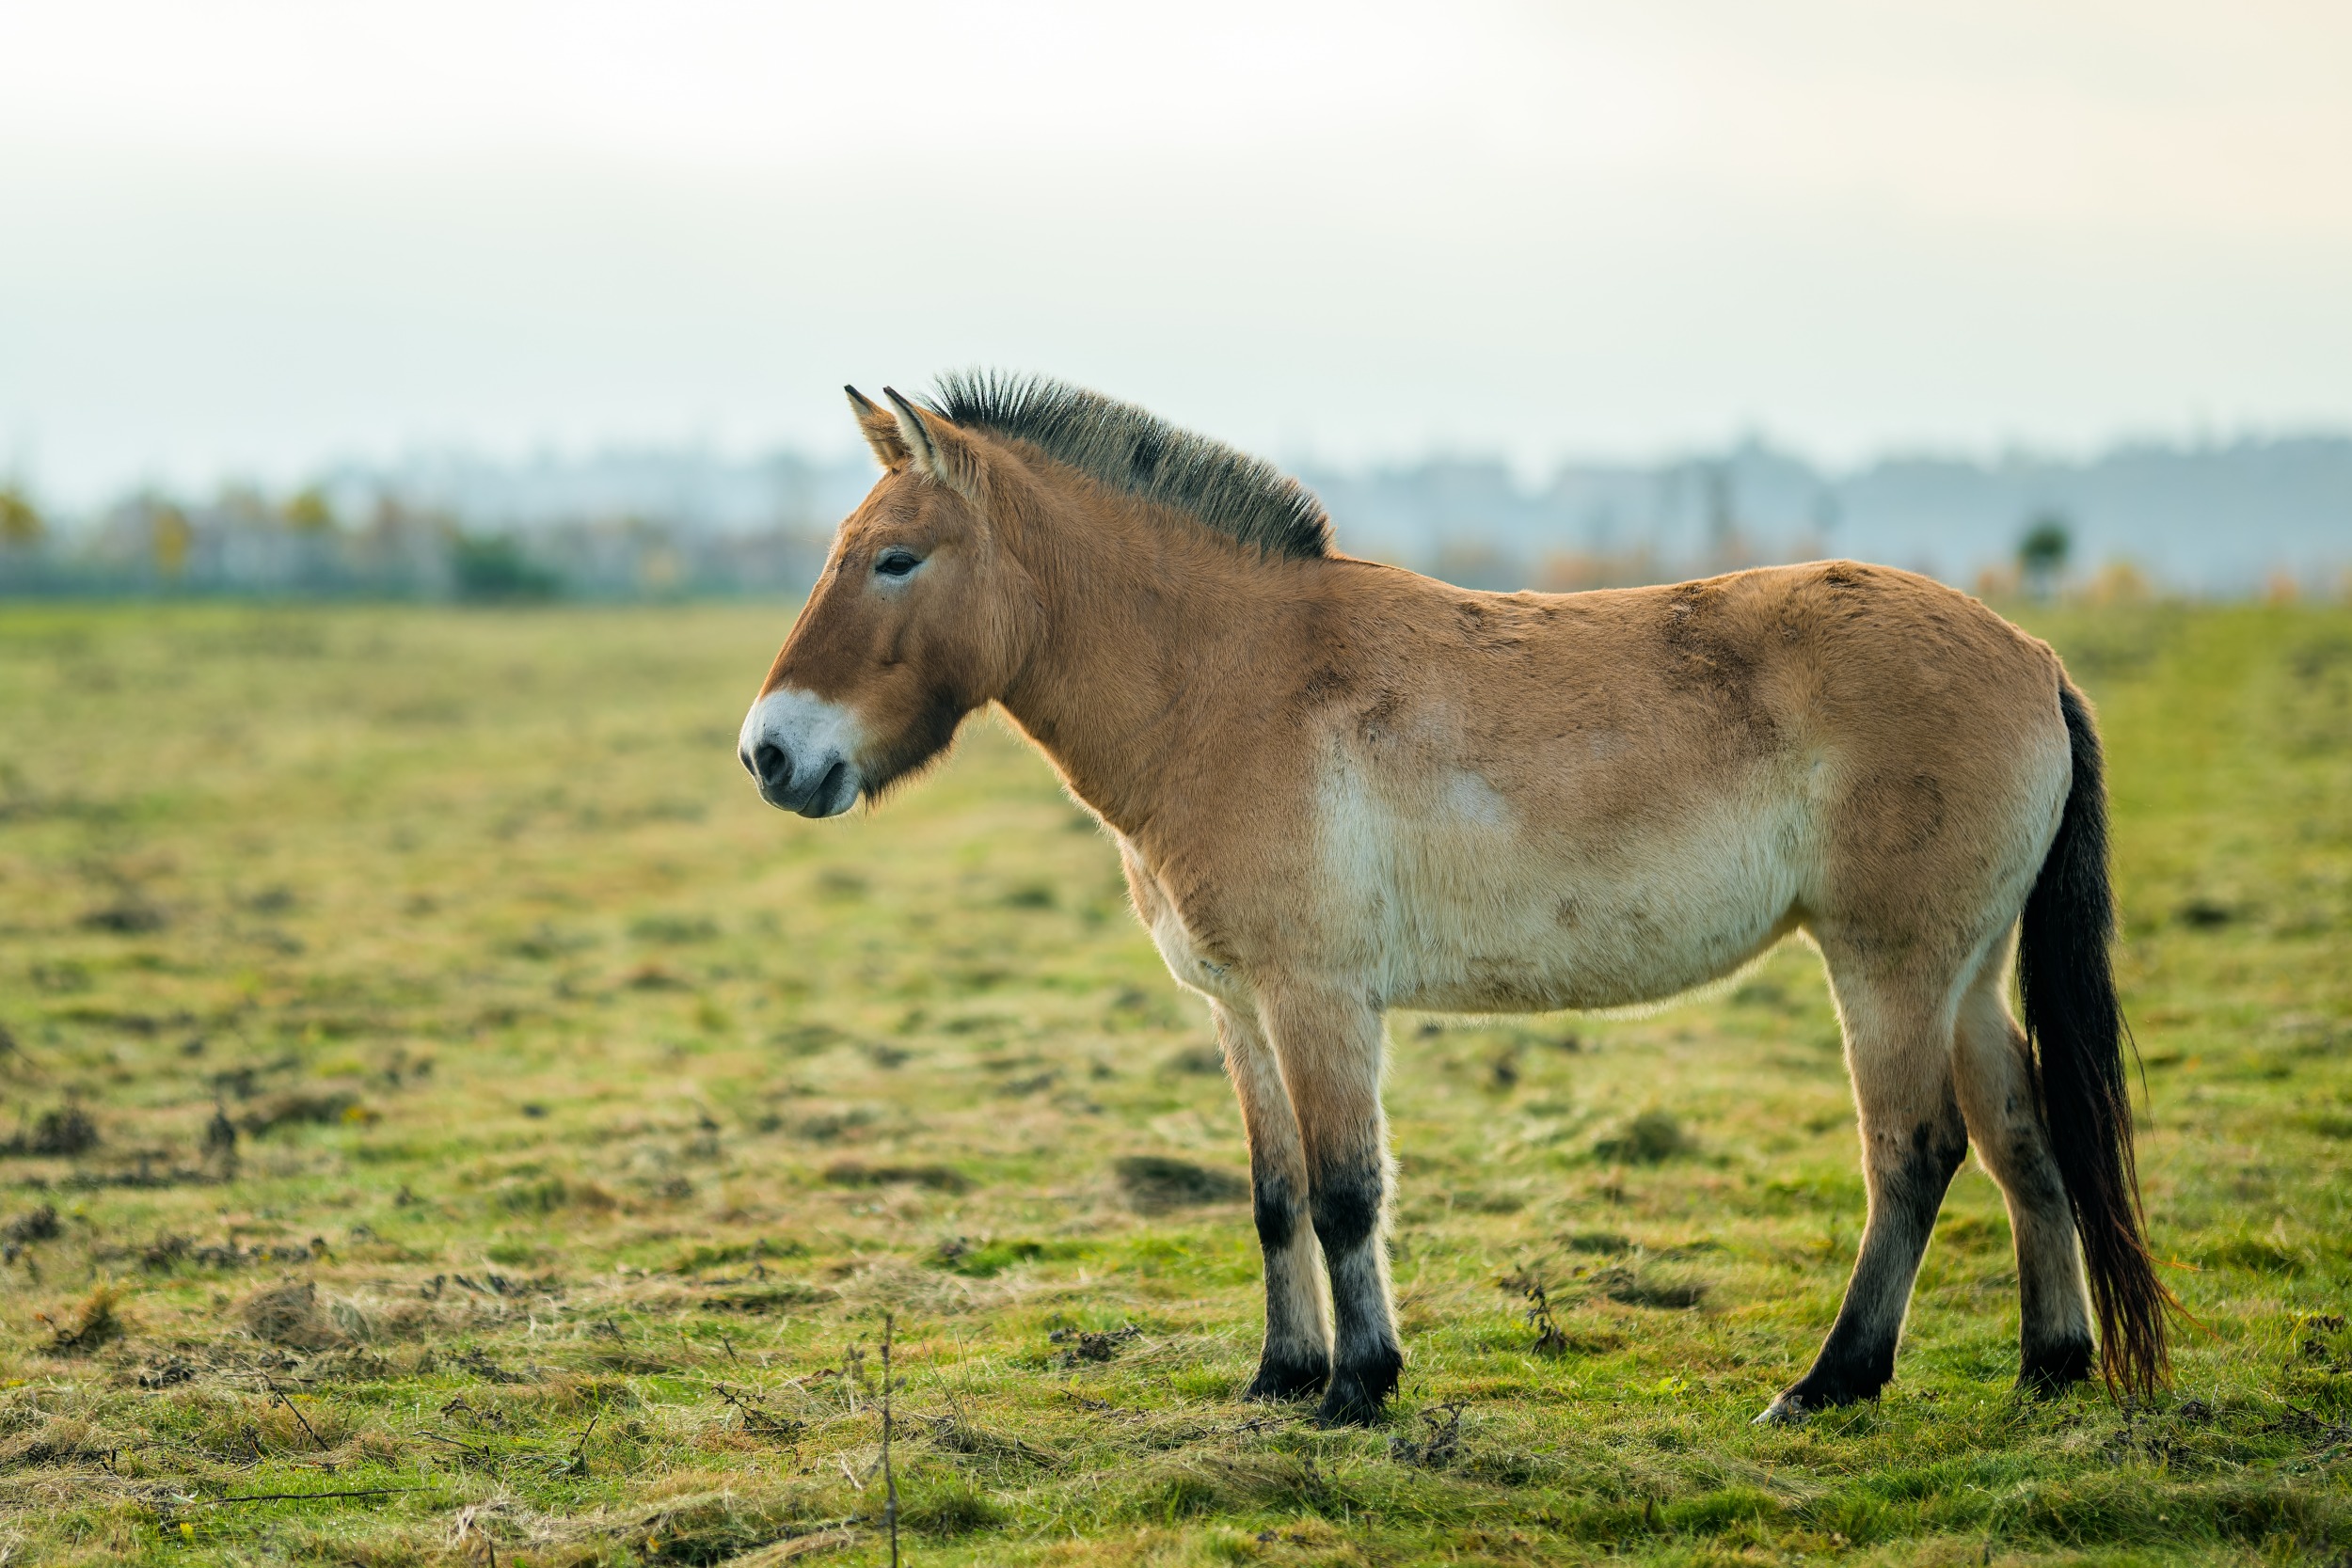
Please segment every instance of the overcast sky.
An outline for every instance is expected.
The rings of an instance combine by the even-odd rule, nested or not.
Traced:
[[[2338,0],[1650,0],[1623,4],[977,4],[227,3],[0,0],[0,463],[69,502],[144,480],[202,485],[233,471],[281,482],[326,460],[453,443],[504,453],[616,441],[847,449],[840,384],[917,386],[939,369],[981,361],[1075,377],[1276,456],[1350,462],[1441,451],[1639,456],[1756,430],[1836,461],[1890,449],[2086,448],[2121,436],[2352,426],[2352,7]]]

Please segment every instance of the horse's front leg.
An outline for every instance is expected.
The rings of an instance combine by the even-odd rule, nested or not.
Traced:
[[[1309,1181],[1299,1129],[1276,1058],[1255,1017],[1221,1003],[1212,1005],[1231,1079],[1242,1109],[1250,1159],[1254,1217],[1263,1255],[1266,1324],[1260,1367],[1244,1398],[1286,1401],[1324,1388],[1330,1368],[1330,1340],[1318,1273],[1318,1251],[1308,1211]]]
[[[1323,988],[1287,987],[1265,993],[1261,1013],[1279,1064],[1302,1139],[1310,1210],[1327,1269],[1336,1320],[1331,1373],[1318,1419],[1327,1424],[1370,1422],[1397,1385],[1402,1360],[1391,1301],[1384,1234],[1390,1165],[1379,1090],[1384,1037],[1381,1015],[1366,998]]]

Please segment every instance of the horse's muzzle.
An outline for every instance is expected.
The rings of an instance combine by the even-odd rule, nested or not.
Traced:
[[[801,693],[776,692],[756,703],[743,724],[738,755],[767,803],[815,819],[841,815],[856,802],[865,784],[860,769],[844,746],[847,716],[834,705],[815,701]]]

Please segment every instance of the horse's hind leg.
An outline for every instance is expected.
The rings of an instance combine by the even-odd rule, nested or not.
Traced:
[[[1966,1150],[1966,1134],[1955,1093],[1951,1058],[1956,984],[1880,973],[1824,942],[1846,1038],[1849,1064],[1858,1109],[1869,1211],[1860,1248],[1836,1321],[1810,1370],[1774,1401],[1758,1421],[1774,1421],[1874,1396],[1889,1381],[1912,1288],[1944,1196]]]
[[[1219,1004],[1212,1005],[1228,1068],[1242,1111],[1250,1156],[1254,1219],[1263,1249],[1266,1303],[1266,1327],[1259,1370],[1244,1397],[1255,1400],[1287,1400],[1322,1389],[1328,1376],[1330,1354],[1316,1239],[1308,1215],[1309,1180],[1298,1124],[1273,1052],[1254,1017]]]
[[[2089,1304],[2074,1219],[2039,1102],[2026,1039],[2008,1009],[2004,991],[2011,945],[1997,942],[1962,1001],[1957,1023],[1955,1066],[1959,1099],[1979,1160],[2001,1186],[2010,1217],[2021,1291],[2021,1386],[2040,1391],[2087,1378],[2094,1362]]]

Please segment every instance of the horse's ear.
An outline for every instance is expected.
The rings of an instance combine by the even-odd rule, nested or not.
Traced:
[[[969,436],[943,415],[916,404],[887,386],[882,389],[896,410],[898,435],[911,454],[911,467],[969,499],[978,499],[980,459]]]
[[[898,418],[866,398],[853,386],[846,386],[845,390],[862,433],[881,464],[889,471],[895,472],[908,466],[912,454],[900,435]]]

